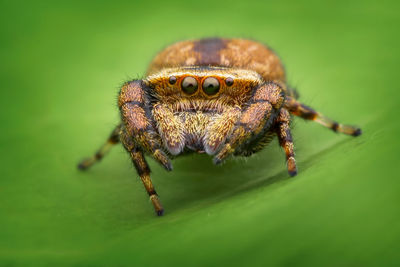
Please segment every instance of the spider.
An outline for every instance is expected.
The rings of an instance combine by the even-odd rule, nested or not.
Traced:
[[[291,114],[307,120],[312,120],[334,131],[354,136],[361,135],[361,128],[344,125],[328,118],[297,100],[298,93],[287,85],[284,68],[279,58],[270,48],[256,41],[241,39],[208,38],[178,42],[164,49],[152,61],[144,79],[126,82],[119,92],[118,105],[121,116],[121,122],[112,132],[106,143],[91,157],[84,160],[77,166],[83,171],[102,159],[112,146],[120,142],[129,154],[155,209],[157,215],[162,215],[164,210],[151,180],[149,167],[145,159],[145,154],[149,155],[163,166],[168,172],[172,170],[171,158],[188,153],[206,153],[212,156],[214,164],[220,164],[230,156],[248,156],[259,151],[269,143],[273,137],[277,136],[280,146],[285,150],[288,173],[294,177],[297,173],[293,142],[290,128]]]

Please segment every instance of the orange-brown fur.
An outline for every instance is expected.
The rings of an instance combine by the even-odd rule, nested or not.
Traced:
[[[156,73],[162,69],[187,66],[218,66],[232,68],[252,70],[259,74],[267,81],[273,81],[285,83],[286,81],[284,69],[279,59],[273,51],[264,45],[258,42],[244,39],[232,39],[212,38],[199,40],[178,42],[166,48],[157,55],[151,63],[147,72],[147,76]]]
[[[213,156],[214,163],[220,163],[231,155],[248,156],[262,149],[276,135],[286,155],[288,173],[293,177],[297,173],[292,136],[290,130],[290,114],[315,121],[335,131],[355,136],[361,134],[361,129],[340,124],[328,118],[297,100],[297,94],[287,86],[283,65],[274,52],[263,44],[251,40],[211,38],[207,39],[178,42],[166,48],[157,55],[151,63],[144,79],[127,82],[122,87],[118,100],[118,104],[121,114],[121,123],[113,132],[107,141],[94,156],[81,162],[80,169],[86,169],[104,156],[113,144],[120,140],[128,152],[158,215],[164,211],[150,178],[150,169],[144,157],[145,153],[151,156],[168,170],[172,169],[170,158],[188,152],[206,153]],[[210,79],[218,83],[213,85],[205,91],[204,83]],[[184,83],[189,78],[190,91],[186,91]]]

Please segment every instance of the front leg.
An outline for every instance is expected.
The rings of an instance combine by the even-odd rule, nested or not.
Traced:
[[[152,121],[153,121],[152,116],[146,103],[146,96],[144,90],[144,84],[139,80],[137,81],[133,81],[126,83],[122,88],[119,97],[118,104],[120,108],[122,120],[125,126],[126,132],[129,136],[132,136],[136,143],[143,151],[148,153],[167,170],[172,170],[172,165],[168,157],[161,149],[160,139],[153,126]]]
[[[185,145],[185,138],[183,130],[184,128],[182,121],[177,118],[173,113],[170,107],[164,104],[155,104],[152,111],[154,117],[157,124],[158,131],[163,141],[169,152],[173,155],[177,155],[182,152]]]
[[[284,96],[280,87],[276,83],[268,82],[270,83],[265,83],[255,89],[256,91],[247,104],[248,107],[243,111],[239,119],[236,123],[234,129],[230,135],[226,140],[225,143],[213,160],[215,164],[219,164],[230,155],[235,152],[236,148],[255,135],[259,134],[264,129],[271,127],[284,101]]]
[[[208,126],[206,132],[203,142],[206,154],[212,155],[215,154],[218,150],[224,143],[227,137],[232,131],[241,114],[241,110],[239,106],[232,107],[226,107],[223,112],[215,117]]]
[[[297,173],[297,169],[295,160],[294,155],[294,147],[291,133],[290,128],[290,115],[288,111],[284,108],[282,108],[276,122],[276,132],[278,137],[279,143],[284,150],[285,150],[287,165],[288,172],[290,176],[295,176]]]
[[[140,178],[145,188],[154,207],[156,214],[159,216],[163,215],[164,211],[158,196],[153,185],[152,181],[150,177],[150,169],[145,159],[143,152],[136,146],[132,140],[131,136],[126,133],[126,129],[125,128],[121,135],[121,141],[125,148],[129,153],[131,157],[132,163],[133,163]]]

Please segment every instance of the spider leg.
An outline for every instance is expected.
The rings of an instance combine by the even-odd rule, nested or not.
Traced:
[[[120,133],[122,125],[120,124],[113,130],[108,139],[92,157],[84,159],[78,164],[78,168],[81,170],[85,170],[92,166],[94,164],[102,159],[110,150],[114,145],[120,142]]]
[[[132,163],[133,163],[140,178],[146,190],[153,205],[157,215],[159,216],[163,215],[163,211],[164,211],[158,196],[153,185],[152,181],[150,177],[150,169],[146,161],[143,153],[133,142],[129,135],[124,131],[121,136],[121,140],[125,148],[129,153],[131,157]]]
[[[157,127],[166,147],[171,154],[176,155],[180,153],[183,149],[185,145],[185,138],[183,130],[184,126],[181,120],[175,116],[172,111],[167,105],[161,104],[156,104],[153,108],[152,112],[155,119],[158,123]]]
[[[285,108],[292,114],[300,117],[307,120],[312,120],[324,126],[333,130],[333,131],[343,133],[348,135],[357,136],[361,135],[362,132],[360,128],[352,126],[346,125],[341,124],[331,119],[326,117],[320,113],[305,105],[293,98],[288,96],[285,102]]]
[[[241,110],[239,106],[229,107],[227,108],[208,125],[205,137],[203,142],[205,150],[207,154],[212,155],[218,150],[225,141],[227,136],[231,133],[235,124],[239,118],[241,113]]]
[[[281,89],[276,83],[265,83],[256,89],[254,94],[250,99],[248,103],[248,107],[243,111],[232,132],[225,142],[225,143],[213,160],[215,164],[219,164],[228,156],[235,152],[235,149],[253,136],[258,134],[265,129],[270,127],[274,121],[279,110],[283,103],[284,97]]]
[[[285,150],[287,165],[288,172],[290,176],[295,176],[297,173],[297,169],[295,160],[294,155],[294,147],[290,129],[290,115],[288,111],[284,108],[282,108],[279,115],[277,119],[276,131],[278,138],[280,146]]]
[[[142,81],[132,81],[124,85],[121,90],[118,103],[121,113],[122,120],[125,126],[125,130],[128,136],[131,136],[137,144],[143,151],[148,153],[167,170],[172,170],[172,165],[168,157],[161,149],[160,141],[152,124],[151,114],[145,103],[146,99],[146,96],[143,89]]]

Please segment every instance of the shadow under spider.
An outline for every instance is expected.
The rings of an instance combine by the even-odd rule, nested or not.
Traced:
[[[208,204],[215,203],[227,198],[262,187],[268,186],[282,181],[294,179],[301,179],[301,173],[305,171],[319,161],[319,159],[340,146],[350,141],[352,139],[345,139],[329,146],[311,155],[307,158],[298,162],[299,170],[299,175],[293,178],[288,175],[283,158],[276,155],[275,149],[270,149],[259,155],[254,155],[253,158],[245,160],[241,159],[231,159],[221,166],[216,166],[212,164],[210,155],[195,155],[180,159],[175,160],[175,171],[168,173],[167,177],[162,177],[156,178],[159,189],[167,213],[172,213],[191,206],[197,202],[203,206],[206,199]],[[157,176],[165,176],[158,172],[157,170]],[[281,171],[275,173],[278,166]],[[271,169],[271,174],[268,174],[268,169]]]

